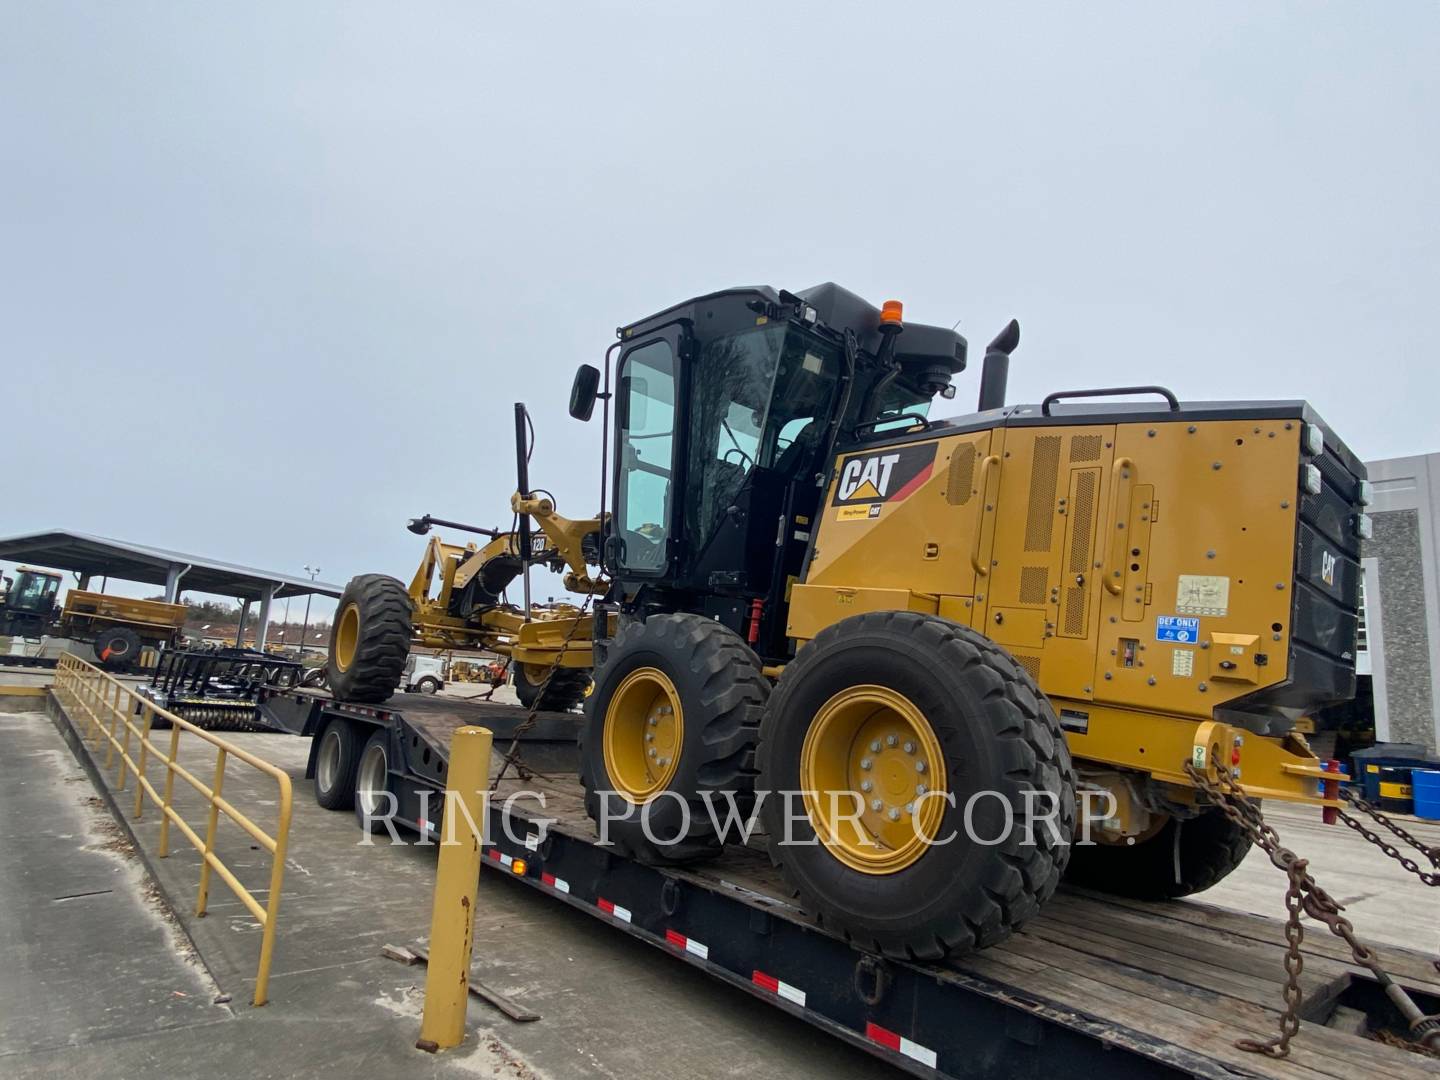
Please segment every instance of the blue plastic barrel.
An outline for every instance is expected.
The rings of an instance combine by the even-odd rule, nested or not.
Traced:
[[[1440,821],[1440,770],[1412,769],[1413,802],[1415,815],[1423,819]]]

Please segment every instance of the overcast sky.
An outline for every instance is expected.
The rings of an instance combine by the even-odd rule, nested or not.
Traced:
[[[531,472],[572,517],[596,511],[599,431],[564,415],[574,365],[598,359],[617,326],[697,293],[744,283],[799,289],[831,279],[873,300],[900,297],[911,320],[960,325],[975,354],[1011,315],[1024,327],[1010,397],[1032,401],[1055,389],[1159,381],[1187,398],[1307,397],[1365,459],[1440,450],[1434,417],[1440,382],[1440,6],[1435,3],[765,4],[78,4],[0,3],[0,326],[6,448],[0,536],[57,525],[295,573],[308,561],[336,583],[365,570],[411,575],[421,544],[402,525],[422,511],[487,524],[509,521],[512,401],[530,405],[540,437]],[[974,400],[979,370],[963,375],[953,411]]]

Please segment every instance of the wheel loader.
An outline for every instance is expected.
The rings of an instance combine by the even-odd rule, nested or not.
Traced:
[[[603,402],[600,562],[607,582],[591,623],[594,680],[578,742],[588,811],[621,852],[661,865],[707,858],[737,839],[729,811],[757,815],[771,856],[802,904],[821,924],[878,953],[919,959],[956,955],[1000,941],[1037,912],[1062,879],[1141,898],[1172,898],[1210,887],[1239,865],[1247,843],[1195,782],[1227,773],[1251,796],[1336,808],[1339,776],[1314,756],[1295,725],[1310,713],[1353,696],[1360,542],[1369,535],[1369,488],[1362,465],[1304,401],[1182,402],[1160,386],[1057,391],[1038,404],[1006,404],[1006,380],[1020,328],[1012,321],[985,350],[975,414],[931,421],[933,399],[951,399],[969,358],[966,338],[950,329],[908,322],[898,301],[876,306],[828,283],[802,292],[737,287],[692,299],[620,328],[601,368],[583,364],[570,391],[570,415],[588,421]]]

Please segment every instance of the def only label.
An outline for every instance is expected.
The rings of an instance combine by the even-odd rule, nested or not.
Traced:
[[[1157,617],[1156,626],[1156,640],[1181,644],[1193,644],[1199,641],[1200,618],[1162,615]]]

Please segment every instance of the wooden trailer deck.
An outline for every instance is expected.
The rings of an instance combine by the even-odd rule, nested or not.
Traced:
[[[1104,1028],[1104,1039],[1191,1074],[1231,1080],[1237,1075],[1287,1080],[1353,1080],[1367,1075],[1402,1080],[1434,1080],[1440,1073],[1440,1059],[1304,1019],[1287,1059],[1276,1060],[1235,1047],[1236,1038],[1269,1039],[1278,1029],[1284,936],[1281,920],[1229,911],[1195,900],[1148,904],[1063,887],[1036,920],[1008,941],[951,965],[944,978],[978,980],[997,993],[1031,1003],[1038,1015],[1068,1014],[1071,1023]],[[751,847],[730,850],[716,863],[671,873],[711,889],[729,892],[782,918],[811,923],[791,902],[789,891],[765,854],[763,838],[752,838]],[[1326,1017],[1335,1002],[1381,994],[1366,970],[1351,961],[1347,947],[1322,927],[1309,925],[1304,945],[1304,1016]],[[579,781],[553,776],[502,780],[497,795],[523,790],[544,792],[551,829],[593,842],[597,832],[585,812]],[[1407,989],[1429,996],[1429,1009],[1440,1003],[1440,972],[1425,954],[1389,946],[1379,949],[1383,966]],[[1277,871],[1276,904],[1280,906],[1283,883]]]
[[[988,1075],[1037,1075],[1051,1070],[1074,1036],[1120,1052],[1096,1073],[1092,1054],[1070,1063],[1070,1076],[1191,1075],[1223,1080],[1348,1080],[1375,1075],[1404,1080],[1436,1080],[1440,1058],[1325,1024],[1337,1002],[1379,1017],[1391,1010],[1377,984],[1327,929],[1308,922],[1304,945],[1302,1025],[1286,1059],[1277,1060],[1235,1047],[1236,1038],[1268,1039],[1278,1032],[1284,943],[1283,922],[1191,900],[1152,904],[1062,887],[1038,918],[1001,944],[946,966],[886,962],[901,970],[896,977],[916,1032],[949,1027],[949,1057],[972,1055],[970,1071]],[[665,914],[680,902],[664,893],[679,884],[688,897],[676,917],[713,936],[707,970],[751,990],[746,963],[717,964],[715,954],[726,946],[767,966],[805,957],[812,983],[813,999],[849,1000],[849,968],[861,954],[819,929],[799,908],[765,852],[763,835],[709,864],[663,872],[644,869],[595,844],[597,832],[584,810],[573,741],[582,720],[579,714],[539,713],[520,748],[525,771],[509,770],[491,805],[492,859],[528,861],[526,883],[662,947],[666,944]],[[456,726],[481,723],[495,732],[495,767],[526,712],[516,707],[448,696],[400,695],[383,706],[444,761]],[[1383,967],[1429,1012],[1440,1012],[1440,973],[1432,956],[1388,945],[1378,949]],[[497,809],[506,796],[521,790],[544,794],[543,812],[528,798],[515,804],[524,830],[543,827],[564,843],[524,842],[496,836]],[[780,1004],[853,1041],[833,1007],[823,1014]],[[603,897],[636,905],[618,924]],[[845,952],[843,988],[836,990],[835,952]],[[1003,1026],[1005,1039],[972,1027],[988,1023]],[[1284,880],[1276,871],[1274,903],[1280,913]],[[941,1052],[940,1075],[958,1075]],[[973,1060],[975,1054],[1008,1057],[1003,1063]],[[965,1016],[937,1015],[965,1002]],[[1139,1058],[1149,1064],[1147,1072],[1125,1067]],[[757,930],[772,919],[788,930]],[[557,888],[555,873],[573,879]],[[816,955],[818,938],[832,946]]]

